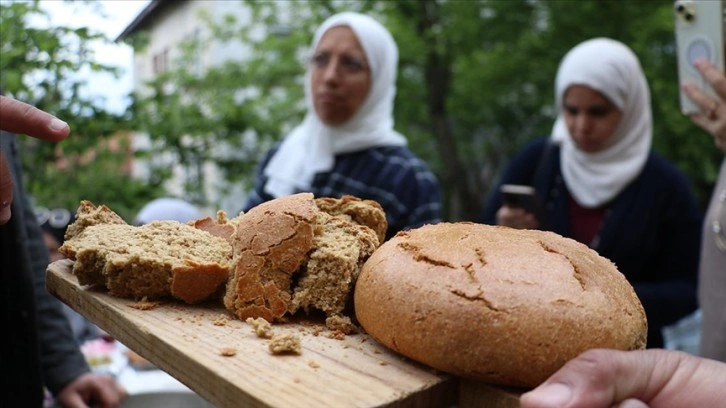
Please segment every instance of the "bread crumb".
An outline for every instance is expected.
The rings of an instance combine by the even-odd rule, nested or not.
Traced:
[[[269,349],[272,354],[296,354],[300,355],[302,352],[300,338],[296,334],[290,333],[279,335],[272,338],[269,344]]]
[[[379,365],[383,366],[387,366],[389,364],[385,361],[380,360],[379,363]]]
[[[273,336],[273,332],[271,324],[268,321],[261,317],[254,319],[250,317],[246,319],[246,323],[251,326],[254,332],[258,337],[263,338],[270,338]]]
[[[227,357],[235,356],[237,352],[237,350],[233,348],[229,347],[224,347],[220,349],[220,355]]]
[[[342,341],[343,340],[345,339],[345,333],[342,332],[338,330],[337,330],[330,332],[327,336],[328,338]]]
[[[356,329],[349,317],[341,315],[334,315],[326,318],[326,327],[332,330],[341,332],[344,334],[351,334],[356,332]]]
[[[159,306],[163,302],[157,301],[148,301],[146,297],[144,297],[139,301],[128,305],[129,307],[140,310],[151,310]]]
[[[218,326],[225,326],[229,321],[229,320],[228,316],[224,315],[220,315],[213,321],[213,325]]]
[[[309,360],[308,365],[309,367],[314,368],[319,368],[320,366],[317,362],[313,360]]]

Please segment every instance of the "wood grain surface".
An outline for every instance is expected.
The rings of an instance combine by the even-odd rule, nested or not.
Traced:
[[[249,326],[226,311],[221,304],[190,305],[169,300],[149,310],[138,310],[133,300],[111,297],[102,290],[81,286],[71,273],[72,261],[62,260],[51,264],[47,270],[46,284],[50,292],[128,347],[177,379],[218,407],[369,407],[380,406],[403,407],[517,407],[519,402],[516,394],[489,385],[456,378],[407,359],[387,349],[365,334],[348,335],[336,340],[320,321],[309,320],[273,325],[274,334],[295,333],[301,338],[302,355],[272,355],[268,350],[268,339],[257,337]],[[234,351],[234,356],[223,356],[223,351]]]

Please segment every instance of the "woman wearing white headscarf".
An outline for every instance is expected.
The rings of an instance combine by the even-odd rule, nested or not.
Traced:
[[[261,164],[255,186],[243,211],[265,201],[298,192],[312,192],[317,197],[339,197],[346,194],[379,202],[386,213],[389,225],[387,236],[392,236],[398,231],[440,221],[440,193],[436,178],[426,165],[407,148],[406,138],[394,130],[393,107],[398,57],[398,49],[391,35],[380,23],[368,16],[351,12],[344,12],[328,18],[316,31],[311,48],[313,52],[305,82],[305,94],[308,111],[303,121],[278,145],[269,152]]]
[[[525,210],[504,205],[498,187],[491,195],[481,219],[484,223],[505,225],[517,228],[537,228],[553,231],[588,245],[613,262],[634,287],[645,309],[649,325],[648,347],[663,347],[661,329],[696,309],[696,286],[700,239],[701,214],[687,178],[667,160],[651,151],[652,125],[649,88],[638,59],[626,45],[610,39],[598,38],[580,43],[564,57],[558,70],[555,87],[556,103],[560,110],[550,138],[541,138],[529,143],[513,158],[499,183],[532,185],[543,208],[541,219]]]

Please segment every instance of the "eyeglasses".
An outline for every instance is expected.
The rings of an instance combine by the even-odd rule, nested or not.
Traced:
[[[338,58],[338,63],[336,67],[342,73],[348,75],[357,74],[368,70],[369,69],[365,62],[355,57],[348,55],[343,55]],[[325,70],[331,62],[331,55],[328,53],[318,53],[313,56],[310,62],[314,69],[319,70]]]
[[[63,208],[50,209],[43,207],[39,207],[35,209],[35,214],[39,225],[43,225],[47,222],[52,228],[65,228],[70,223],[72,216],[71,212]]]

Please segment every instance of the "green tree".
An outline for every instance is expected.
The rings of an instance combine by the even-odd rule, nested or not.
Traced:
[[[195,47],[205,46],[201,42],[187,44],[185,54],[172,70],[150,85],[150,94],[136,99],[136,117],[162,150],[172,147],[181,159],[190,145],[197,155],[221,163],[230,178],[249,185],[254,167],[262,152],[299,121],[303,115],[302,87],[305,53],[315,28],[326,16],[348,9],[373,14],[390,29],[399,44],[400,58],[395,114],[396,128],[408,137],[412,149],[432,165],[442,183],[447,220],[475,219],[483,206],[484,199],[511,155],[531,138],[548,135],[557,112],[553,94],[555,74],[561,57],[574,45],[591,37],[606,36],[620,40],[631,46],[640,59],[650,83],[654,118],[654,148],[677,164],[690,176],[702,200],[709,194],[721,157],[710,139],[678,111],[678,89],[671,0],[653,0],[645,2],[586,0],[467,0],[440,0],[272,2],[247,0],[254,24],[242,24],[231,18],[219,24],[211,24],[213,36],[203,41],[236,39],[250,46],[249,60],[231,62],[203,73],[191,73],[188,69]],[[218,145],[236,147],[241,154],[224,161],[209,153]],[[259,39],[254,34],[257,25],[263,25],[273,34]],[[175,142],[171,134],[182,135],[190,144]]]
[[[52,27],[40,29],[30,25],[31,18],[49,20],[37,1],[27,2],[11,2],[1,1],[0,6],[0,86],[7,95],[31,104],[56,115],[69,123],[72,131],[70,138],[58,143],[41,142],[31,138],[19,138],[23,156],[24,184],[38,205],[75,209],[81,199],[87,199],[99,204],[109,205],[127,219],[131,219],[136,210],[148,199],[160,193],[159,187],[138,181],[122,170],[130,157],[128,142],[119,131],[128,127],[126,117],[107,112],[99,101],[84,94],[83,88],[87,81],[85,74],[95,72],[117,73],[115,68],[96,63],[91,46],[94,42],[110,41],[101,34],[92,32],[86,28]],[[95,1],[68,3],[68,7],[98,7]]]
[[[148,164],[157,172],[173,163],[185,168],[187,193],[200,205],[219,208],[219,203],[213,202],[204,193],[205,173],[193,170],[211,161],[221,170],[227,183],[240,183],[249,189],[254,170],[260,157],[288,129],[303,117],[301,77],[305,69],[298,56],[302,45],[310,41],[312,27],[318,19],[308,16],[309,7],[301,3],[263,2],[249,2],[256,24],[246,25],[229,16],[221,23],[203,14],[198,17],[207,22],[211,35],[205,35],[206,30],[181,43],[179,56],[171,63],[168,69],[149,82],[144,90],[135,94],[132,109],[137,130],[147,133],[152,143],[141,153],[146,157],[157,157],[164,154],[169,161]],[[211,41],[226,42],[237,39],[251,49],[251,56],[243,61],[231,60],[200,72],[196,69],[200,51],[210,46]],[[303,28],[284,25],[277,18],[280,7],[286,7],[291,20],[304,24]],[[145,34],[141,33],[129,40],[137,52],[143,52],[146,45],[140,39]],[[254,32],[262,26],[268,27],[272,35],[261,37]]]

